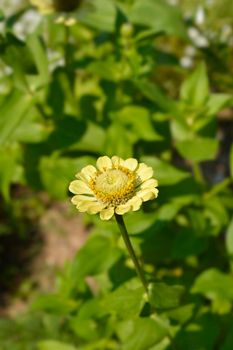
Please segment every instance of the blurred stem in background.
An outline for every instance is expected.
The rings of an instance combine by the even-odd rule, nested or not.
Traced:
[[[196,181],[199,183],[203,185],[205,184],[205,180],[203,176],[201,168],[199,163],[195,162],[194,161],[192,165],[193,171],[193,173]]]

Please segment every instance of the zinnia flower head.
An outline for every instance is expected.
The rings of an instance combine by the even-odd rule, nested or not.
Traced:
[[[69,190],[75,195],[71,201],[80,212],[86,212],[90,214],[100,213],[101,220],[109,220],[115,213],[121,215],[131,211],[135,211],[139,209],[144,201],[148,201],[157,197],[158,193],[157,184],[157,180],[153,178],[153,169],[143,163],[138,163],[137,159],[131,158],[124,160],[116,155],[111,158],[104,156],[99,158],[96,163],[96,167],[89,165],[83,168],[76,176],[78,179],[70,183]]]

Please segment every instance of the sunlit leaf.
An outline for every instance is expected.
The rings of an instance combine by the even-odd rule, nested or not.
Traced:
[[[161,321],[156,318],[152,319],[153,318],[138,318],[132,322],[132,331],[129,336],[124,342],[123,347],[122,345],[122,350],[147,350],[154,345],[160,342],[164,338],[165,338],[167,334],[167,328],[163,325]]]
[[[209,95],[209,83],[205,64],[201,63],[191,75],[184,81],[182,85],[180,94],[182,99],[189,104],[200,107],[204,105],[204,103],[208,101],[207,100]]]
[[[217,154],[218,146],[218,140],[217,140],[210,138],[205,138],[197,137],[192,139],[181,141],[176,143],[176,147],[180,154],[185,158],[193,161],[198,162],[206,160],[211,160],[215,158]]]
[[[69,344],[54,340],[46,340],[38,343],[38,350],[76,350],[77,348]]]
[[[181,14],[178,7],[172,6],[165,2],[161,0],[155,0],[157,1],[149,0],[137,0],[134,4],[132,11],[130,14],[130,18],[132,22],[138,24],[151,27],[159,32],[160,31],[164,32],[168,34],[176,35],[183,38],[186,38],[186,30],[182,18]]]
[[[32,100],[30,96],[21,93],[15,90],[10,96],[6,98],[4,102],[0,107],[0,145],[6,144],[9,138],[15,131],[23,121],[25,114],[31,105],[32,104]]]
[[[224,273],[214,268],[211,268],[201,273],[197,278],[192,288],[192,293],[200,293],[210,300],[214,300],[218,299],[222,300],[231,301],[233,300],[233,280],[231,276]]]

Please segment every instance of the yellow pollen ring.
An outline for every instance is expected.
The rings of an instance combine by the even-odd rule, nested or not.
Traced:
[[[96,174],[96,176],[89,181],[89,186],[94,193],[97,199],[103,203],[108,205],[115,206],[126,203],[129,199],[133,197],[135,189],[136,182],[136,178],[135,173],[128,169],[122,166],[118,166],[111,169],[105,169],[101,173],[101,171]]]

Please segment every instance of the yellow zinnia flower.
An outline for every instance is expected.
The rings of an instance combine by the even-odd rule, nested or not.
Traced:
[[[71,201],[80,212],[86,212],[90,214],[100,213],[101,220],[108,220],[115,214],[122,215],[130,211],[135,211],[139,209],[143,202],[156,198],[158,194],[158,189],[156,188],[158,184],[156,179],[152,178],[153,172],[152,168],[143,163],[138,163],[137,159],[131,158],[124,160],[119,157],[115,156],[111,158],[105,156],[98,158],[96,163],[96,167],[89,165],[83,168],[76,176],[78,179],[70,183],[69,190],[75,195]]]

